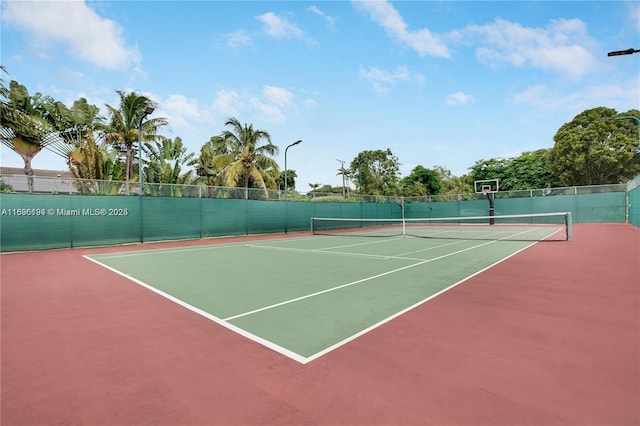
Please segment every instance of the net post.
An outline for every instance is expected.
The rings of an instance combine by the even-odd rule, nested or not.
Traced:
[[[315,235],[314,232],[314,217],[310,217],[310,227],[311,235]]]
[[[565,219],[566,233],[567,241],[572,241],[572,213],[570,212],[566,212],[565,215]]]

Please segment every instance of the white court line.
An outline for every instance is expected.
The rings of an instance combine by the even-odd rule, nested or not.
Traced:
[[[250,311],[222,319],[228,321],[285,305],[309,298],[341,289],[347,287],[365,282],[411,268],[448,257],[501,241],[503,240],[493,240],[470,247],[433,258],[422,260],[416,263],[395,269],[379,274],[334,287],[287,300]],[[522,232],[515,235],[526,233],[528,231],[524,231]]]
[[[193,251],[228,248],[229,247],[240,247],[246,245],[246,241],[239,242],[234,242],[207,244],[197,246],[166,248],[161,248],[111,253],[98,253],[89,255],[101,259],[108,259],[151,255],[158,254],[168,254]],[[290,238],[278,238],[266,240],[256,240],[254,244],[267,244],[271,242],[293,241],[297,241],[309,239],[314,239],[314,237],[294,237]]]
[[[348,257],[360,257],[380,259],[394,259],[403,260],[420,261],[425,259],[393,256],[387,255],[380,255],[361,253],[352,253],[337,251],[328,251],[325,249],[306,249],[286,247],[268,246],[258,246],[247,244],[246,246],[250,248],[279,251],[285,251],[303,253],[323,254],[330,255],[336,255]]]
[[[159,254],[170,254],[184,252],[226,248],[231,247],[238,247],[248,245],[245,240],[240,242],[233,242],[209,244],[205,244],[197,246],[166,248],[160,248],[141,250],[117,252],[115,253],[96,253],[90,255],[100,259],[109,259],[152,255]],[[278,238],[263,240],[256,240],[252,245],[263,245],[267,246],[271,243],[310,240],[318,239],[317,235],[308,237],[300,237]],[[359,243],[354,245],[371,244],[377,242],[386,242],[387,240],[381,241],[373,241],[366,243]],[[334,237],[337,238],[345,238],[343,237]]]
[[[323,248],[315,249],[318,251],[328,250],[332,250],[340,248],[354,247],[368,245],[384,243],[397,240],[402,240],[402,237],[393,237],[391,238],[387,238],[383,239],[357,243],[334,246]],[[344,237],[339,237],[342,238]]]
[[[471,240],[458,240],[453,242],[425,248],[417,250],[409,251],[410,252],[401,253],[397,256],[403,256],[409,254],[422,252],[441,248],[453,245],[459,244],[470,241]]]
[[[228,322],[231,319],[251,314],[247,313],[224,319],[222,319],[202,310],[120,271],[102,263],[88,255],[83,255],[83,257],[159,295],[168,299],[189,310],[249,339],[302,364],[306,364],[350,342],[372,330],[390,321],[438,296],[511,257],[537,243],[533,242],[525,247],[501,259],[481,270],[471,275],[395,314],[331,346],[308,357],[305,357],[275,343],[251,333]],[[494,243],[499,240],[494,240],[442,256],[426,260],[376,276],[377,277],[437,260],[442,258],[490,244]],[[205,248],[237,246],[246,243],[233,243],[202,247]],[[166,250],[158,249],[144,251],[148,254],[160,251],[184,251],[186,248],[174,250],[170,249]],[[313,296],[309,295],[274,305],[270,307],[278,306]],[[355,282],[314,294],[315,295],[352,285],[359,283]],[[265,243],[276,241],[286,241],[290,239],[276,239],[267,241]],[[266,307],[261,309],[252,311],[251,313],[270,308]],[[374,276],[358,282],[374,279]],[[129,252],[133,255],[137,252]],[[306,237],[310,239],[315,237]]]
[[[473,274],[466,277],[460,280],[432,295],[386,318],[335,344],[306,358],[304,364],[308,363],[342,346],[375,329],[429,301],[458,286],[476,276],[516,255],[537,243],[536,241],[505,257],[482,269]]]
[[[405,237],[396,237],[389,239],[383,239],[379,241],[371,241],[363,243],[358,243],[342,245],[327,247],[326,248],[314,249],[317,251],[333,250],[341,248],[355,247],[360,246],[393,241],[398,240],[405,240]],[[417,253],[423,251],[431,250],[447,246],[464,242],[469,240],[459,240],[454,242],[434,246],[418,250],[407,252],[405,254]],[[402,254],[398,255],[402,257]]]
[[[206,318],[248,339],[256,342],[296,361],[303,364],[308,363],[307,358],[296,353],[259,336],[253,334],[213,315],[181,300],[146,283],[109,266],[89,257],[88,255],[83,255],[83,257],[153,292],[181,306],[186,309]]]
[[[422,258],[416,258],[404,257],[408,254],[417,253],[433,250],[470,241],[468,240],[457,240],[457,241],[402,253],[397,255],[380,255],[360,253],[353,253],[338,251],[333,251],[333,249],[340,248],[346,248],[356,246],[360,246],[373,243],[373,242],[344,245],[315,249],[305,249],[289,247],[283,247],[264,245],[258,245],[246,244],[246,247],[262,249],[275,250],[290,251],[304,253],[328,254],[335,255],[361,257],[366,257],[382,259],[392,259],[418,261],[425,260]]]
[[[420,261],[413,264],[398,268],[375,275],[327,289],[312,293],[260,308],[222,319],[225,321],[229,321],[278,307],[323,294],[365,282],[401,271],[458,254],[481,247],[486,245],[495,243],[497,241],[490,241],[440,256]]]

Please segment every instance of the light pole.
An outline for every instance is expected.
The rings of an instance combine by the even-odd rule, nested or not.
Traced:
[[[297,141],[287,146],[285,150],[285,154],[284,158],[285,160],[284,181],[285,199],[287,199],[288,184],[287,179],[287,152],[289,148],[296,145],[301,143],[303,141],[301,140],[297,140]]]
[[[285,202],[285,234],[288,233],[288,193],[287,170],[287,152],[290,147],[300,144],[303,140],[297,140],[297,141],[287,146],[285,150],[285,161],[284,180]]]
[[[147,106],[144,111],[140,119],[138,129],[139,154],[139,195],[142,196],[142,164],[141,160],[142,146],[142,123],[145,118],[150,114],[154,112],[155,108],[151,106]]]
[[[626,50],[608,52],[607,56],[611,57],[612,56],[630,55],[636,53],[640,53],[640,49],[630,48]],[[640,140],[640,119],[636,117],[632,116],[621,116],[614,119],[619,120],[630,119],[635,121],[639,128],[639,138]],[[638,151],[640,154],[640,141],[639,141]]]
[[[640,51],[639,49],[630,48],[630,49],[625,50],[608,52],[607,55],[608,57],[614,56],[629,55],[635,53],[639,53]]]

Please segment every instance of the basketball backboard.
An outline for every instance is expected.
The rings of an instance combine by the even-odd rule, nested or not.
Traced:
[[[499,191],[499,179],[489,179],[487,180],[480,180],[474,181],[474,189],[475,193],[479,194],[483,194],[496,193]]]

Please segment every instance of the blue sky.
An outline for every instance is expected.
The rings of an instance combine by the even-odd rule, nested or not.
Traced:
[[[116,90],[135,91],[151,98],[160,105],[153,116],[167,118],[171,126],[163,133],[170,138],[180,136],[190,151],[197,153],[210,137],[221,133],[229,116],[271,133],[273,143],[280,147],[279,164],[284,167],[285,146],[301,138],[303,143],[287,150],[287,167],[297,172],[296,189],[306,193],[311,183],[342,185],[339,159],[349,164],[362,150],[390,149],[399,159],[404,177],[418,164],[428,168],[440,165],[459,177],[480,159],[517,156],[520,152],[553,147],[553,137],[560,126],[585,110],[603,105],[621,112],[640,107],[640,54],[607,58],[607,51],[640,48],[640,2],[536,1],[493,2],[417,1],[89,1],[1,1],[1,63],[9,72],[4,81],[17,80],[33,93],[39,92],[69,104],[82,96],[105,112],[104,104],[119,105]],[[65,169],[64,160],[44,150],[32,161],[35,168]],[[22,159],[3,146],[1,165],[23,167]]]

